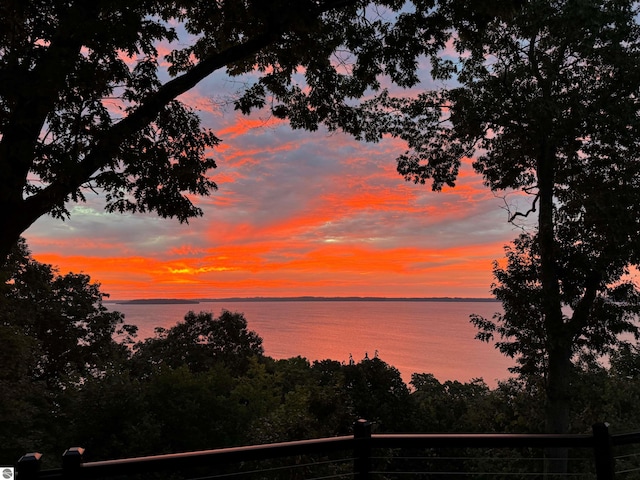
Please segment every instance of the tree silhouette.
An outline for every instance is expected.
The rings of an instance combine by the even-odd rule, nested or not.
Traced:
[[[108,311],[101,301],[108,295],[100,291],[100,284],[91,282],[89,275],[68,273],[62,276],[53,266],[35,261],[22,238],[13,250],[5,267],[0,269],[1,283],[0,323],[9,344],[30,346],[32,352],[22,351],[19,356],[27,356],[32,359],[20,367],[32,381],[43,382],[51,391],[61,390],[82,383],[88,378],[102,375],[107,371],[118,367],[128,356],[126,343],[132,341],[130,336],[135,334],[137,327],[123,324],[123,315],[116,311]],[[118,343],[113,339],[116,334],[123,336],[123,343]]]
[[[135,353],[132,360],[141,375],[145,372],[166,369],[175,369],[183,366],[196,373],[206,371],[216,365],[227,367],[235,375],[244,374],[252,359],[263,355],[262,339],[254,332],[247,329],[247,321],[242,313],[234,313],[223,310],[219,317],[214,317],[211,312],[188,312],[184,319],[169,329],[158,328],[156,337],[137,343],[134,347]]]

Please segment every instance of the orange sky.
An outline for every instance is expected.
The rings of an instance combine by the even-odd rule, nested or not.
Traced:
[[[294,296],[300,295],[417,297],[436,296],[490,297],[491,262],[502,257],[503,246],[519,233],[506,223],[503,199],[495,197],[472,171],[469,162],[463,167],[457,187],[436,194],[427,187],[405,182],[395,171],[395,159],[405,148],[401,142],[386,140],[378,144],[359,143],[344,135],[320,131],[312,133],[291,130],[285,123],[262,116],[242,117],[230,109],[220,110],[223,80],[220,76],[208,80],[183,98],[201,111],[204,121],[224,142],[212,153],[219,167],[210,173],[220,188],[212,197],[193,199],[206,214],[187,225],[149,215],[105,214],[101,197],[87,191],[88,203],[71,206],[72,218],[64,222],[42,217],[25,235],[36,259],[59,266],[61,274],[71,271],[88,273],[114,299],[163,297]]]

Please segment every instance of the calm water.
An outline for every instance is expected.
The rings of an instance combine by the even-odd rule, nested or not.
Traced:
[[[265,354],[278,360],[300,355],[310,360],[330,359],[347,362],[351,354],[357,362],[366,355],[371,357],[377,353],[381,359],[397,368],[405,381],[409,381],[412,373],[433,373],[439,381],[452,380],[467,381],[481,376],[492,388],[497,380],[509,377],[507,369],[513,362],[500,354],[491,345],[474,340],[475,329],[469,322],[469,314],[475,313],[490,317],[501,308],[498,302],[412,302],[408,301],[372,302],[325,301],[321,302],[289,301],[271,302],[203,302],[192,305],[107,305],[110,309],[122,311],[126,317],[125,322],[139,326],[139,339],[153,336],[155,327],[171,327],[189,311],[209,311],[218,316],[222,309],[244,313],[249,327],[263,338]]]

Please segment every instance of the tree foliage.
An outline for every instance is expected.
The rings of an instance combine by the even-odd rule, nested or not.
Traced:
[[[548,346],[553,340],[548,338],[549,331],[545,328],[539,255],[537,249],[535,236],[523,234],[510,246],[506,247],[506,266],[502,267],[498,262],[493,263],[496,282],[493,288],[494,295],[501,301],[504,312],[496,314],[492,321],[476,315],[472,315],[472,322],[479,328],[478,338],[484,341],[491,341],[496,337],[500,339],[496,344],[502,353],[517,360],[517,365],[510,370],[533,382],[540,377],[546,382],[549,358]],[[601,283],[593,299],[585,299],[585,288],[576,288],[578,272],[574,269],[561,270],[563,316],[566,336],[571,348],[570,355],[574,362],[592,365],[603,356],[613,354],[620,347],[623,334],[638,334],[637,316],[640,311],[640,295],[632,281],[617,279],[616,283]],[[587,301],[589,308],[586,312],[581,308]]]
[[[92,282],[87,275],[69,273],[61,276],[53,266],[38,262],[32,258],[25,242],[22,238],[12,251],[7,264],[0,271],[0,339],[2,346],[0,357],[0,419],[7,427],[0,435],[1,453],[5,462],[13,462],[26,452],[36,451],[38,443],[48,445],[66,429],[59,418],[64,405],[60,398],[94,379],[120,371],[128,355],[127,344],[137,328],[123,324],[123,314],[108,311],[102,302],[107,295],[100,291],[100,285]],[[119,343],[114,340],[115,335],[121,338]]]
[[[260,357],[263,353],[262,340],[255,332],[247,330],[247,322],[243,314],[224,310],[218,318],[214,318],[212,312],[201,312],[197,314],[191,311],[185,315],[184,320],[169,329],[157,328],[155,337],[136,344],[134,350],[133,363],[139,365],[141,372],[166,368],[175,369],[183,366],[194,372],[207,371],[215,365],[222,365],[237,374],[243,373],[248,368],[251,357]]]
[[[45,382],[49,387],[64,388],[83,381],[88,377],[101,375],[118,364],[120,359],[127,356],[125,345],[116,343],[113,337],[118,333],[130,339],[137,328],[123,324],[122,313],[108,311],[102,302],[107,295],[101,292],[99,283],[92,283],[88,275],[69,273],[61,276],[51,265],[40,263],[32,258],[25,242],[21,240],[10,256],[8,265],[2,270],[3,282],[1,286],[3,291],[0,318],[7,333],[23,338],[22,342],[31,342],[34,348],[28,363],[21,368],[27,368],[28,376],[36,380]]]

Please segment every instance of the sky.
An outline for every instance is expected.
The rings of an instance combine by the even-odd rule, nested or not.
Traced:
[[[506,202],[518,201],[517,195],[500,198],[483,185],[481,177],[473,172],[470,159],[463,165],[456,187],[433,193],[428,185],[409,184],[396,171],[395,158],[407,148],[400,140],[386,139],[376,144],[359,142],[341,133],[298,131],[262,112],[246,117],[223,104],[239,86],[220,73],[202,82],[181,99],[199,111],[204,123],[224,142],[210,153],[219,166],[210,173],[219,190],[209,197],[191,197],[205,214],[184,224],[150,214],[106,214],[102,197],[88,190],[86,203],[70,205],[71,218],[64,222],[43,216],[24,235],[36,260],[58,267],[60,273],[86,273],[113,299],[317,296],[446,297],[491,297],[492,262],[503,257],[503,247],[517,236],[518,230],[507,222]]]

